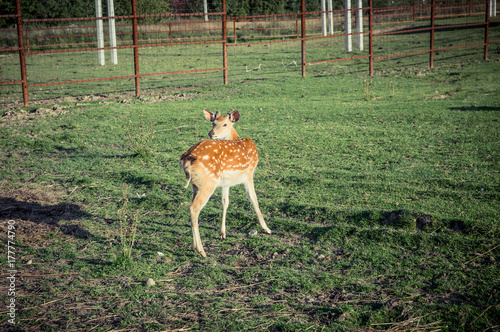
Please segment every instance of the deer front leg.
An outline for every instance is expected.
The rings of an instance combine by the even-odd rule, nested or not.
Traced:
[[[229,202],[229,187],[222,187],[222,196],[223,214],[222,219],[221,234],[220,232],[221,239],[225,239],[226,237],[226,229],[225,225],[226,221],[226,213],[228,208]]]
[[[267,234],[271,234],[272,233],[270,229],[267,226],[265,222],[258,203],[257,198],[254,187],[253,179],[249,179],[244,185],[249,198],[253,206],[258,218],[261,227]]]

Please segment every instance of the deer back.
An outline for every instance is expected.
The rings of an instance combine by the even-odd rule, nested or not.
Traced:
[[[187,151],[181,157],[181,163],[184,169],[188,162],[193,183],[200,181],[212,180],[217,182],[221,185],[232,185],[243,182],[245,176],[251,176],[258,162],[258,155],[256,147],[253,141],[249,138],[234,140],[202,140]]]

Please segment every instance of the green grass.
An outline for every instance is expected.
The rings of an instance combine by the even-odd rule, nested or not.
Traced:
[[[352,75],[324,73],[318,77],[273,77],[206,89],[154,103],[139,98],[126,103],[66,102],[64,113],[10,113],[1,119],[0,217],[3,230],[10,219],[16,220],[17,330],[214,330],[330,331],[403,330],[481,331],[499,329],[499,288],[500,148],[498,116],[500,105],[499,61],[494,61],[430,70],[410,70],[368,78],[363,72]],[[218,190],[199,216],[201,237],[208,256],[205,260],[193,252],[189,212],[191,189],[184,189],[185,177],[178,164],[181,153],[207,135],[212,126],[202,116],[202,108],[226,111],[237,108],[243,116],[235,128],[242,137],[251,137],[258,147],[260,160],[255,177],[257,195],[264,217],[273,234],[248,237],[248,232],[259,225],[242,187],[231,188],[226,240],[219,239],[221,195]],[[122,249],[120,215],[124,208],[124,185],[129,218],[139,210],[131,259],[124,265],[116,258]],[[3,330],[12,328],[3,309],[0,324]],[[157,281],[155,286],[145,287],[148,277]],[[1,302],[8,303],[6,292],[1,292]],[[137,146],[144,148],[147,154],[138,153]],[[7,271],[5,254],[1,265]],[[5,230],[0,241],[7,242]]]

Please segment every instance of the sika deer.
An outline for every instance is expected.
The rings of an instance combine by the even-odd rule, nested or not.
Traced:
[[[216,114],[204,109],[205,118],[213,123],[213,127],[209,134],[211,140],[202,140],[187,151],[181,156],[180,166],[184,170],[187,180],[186,189],[192,182],[193,196],[190,212],[194,244],[194,250],[204,257],[206,256],[201,241],[198,225],[198,219],[200,212],[207,202],[216,188],[221,187],[223,210],[221,232],[221,238],[226,238],[226,231],[225,227],[226,213],[229,203],[229,188],[239,184],[244,184],[248,196],[254,208],[261,226],[266,233],[271,234],[271,230],[267,226],[260,211],[254,187],[253,174],[258,162],[258,154],[255,144],[250,138],[240,139],[232,125],[238,121],[240,116],[238,111],[228,112],[226,116],[222,116],[218,110]]]

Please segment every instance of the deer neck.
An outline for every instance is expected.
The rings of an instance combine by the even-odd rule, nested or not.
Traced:
[[[231,132],[230,135],[229,140],[235,140],[240,139],[240,138],[235,129],[233,128],[231,128]]]

